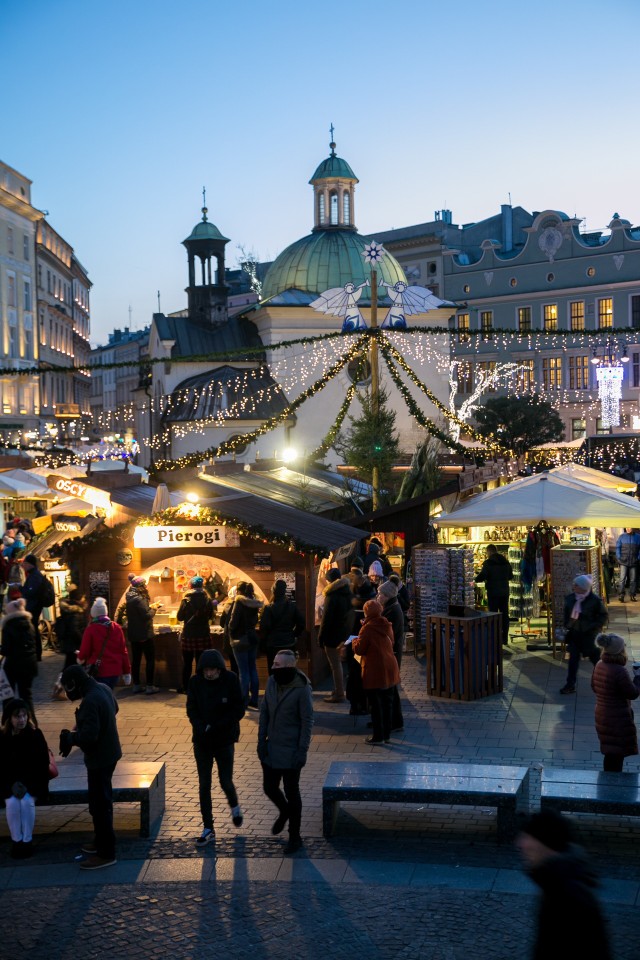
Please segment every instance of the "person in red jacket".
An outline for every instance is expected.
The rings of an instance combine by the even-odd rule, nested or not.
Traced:
[[[95,679],[113,689],[122,675],[126,685],[131,683],[131,667],[122,627],[108,617],[107,604],[105,598],[97,597],[90,611],[92,620],[84,632],[78,656],[79,661],[88,665],[97,664]]]
[[[364,741],[374,746],[390,742],[394,691],[400,680],[398,665],[393,650],[393,631],[390,623],[383,615],[382,605],[375,599],[365,602],[363,610],[365,617],[358,636],[353,640],[353,653],[361,657],[362,683],[370,699],[373,733]]]
[[[601,658],[596,664],[592,676],[591,684],[596,696],[595,723],[603,757],[603,770],[611,772],[621,772],[625,757],[638,754],[638,740],[634,715],[630,702],[640,696],[640,673],[636,673],[632,681],[626,668],[627,658],[624,639],[617,634],[603,633],[596,638],[597,645],[602,649]]]

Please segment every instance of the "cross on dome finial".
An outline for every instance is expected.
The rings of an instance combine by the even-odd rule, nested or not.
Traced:
[[[207,222],[207,217],[208,209],[206,206],[206,189],[203,185],[202,191],[203,197],[203,203],[202,212],[203,216],[202,218],[203,222]]]
[[[335,156],[335,152],[336,144],[334,141],[334,127],[332,122],[330,128],[330,133],[331,139],[330,146],[331,152],[331,156]]]

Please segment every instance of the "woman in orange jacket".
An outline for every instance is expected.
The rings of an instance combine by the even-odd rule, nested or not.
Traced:
[[[390,742],[394,688],[400,681],[398,665],[393,652],[393,635],[391,624],[382,614],[382,606],[376,599],[365,602],[363,610],[365,617],[358,636],[353,641],[353,653],[361,658],[362,682],[370,700],[373,732],[365,741],[373,746]]]

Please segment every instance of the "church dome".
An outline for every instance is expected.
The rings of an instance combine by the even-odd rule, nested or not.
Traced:
[[[350,281],[358,285],[370,277],[370,267],[363,257],[365,244],[376,237],[366,238],[351,229],[335,229],[319,230],[294,242],[279,255],[270,268],[266,276],[263,289],[263,299],[271,298],[290,289],[299,290],[317,296],[328,289],[343,286]],[[377,268],[378,279],[393,284],[406,280],[403,268],[388,252]],[[368,300],[367,291],[363,291],[362,302]]]
[[[228,242],[228,238],[224,237],[216,226],[211,222],[206,220],[206,214],[202,220],[198,222],[185,242],[192,241],[212,241],[210,240]]]
[[[349,179],[359,182],[349,164],[344,160],[333,153],[330,156],[322,161],[317,168],[310,180],[309,183],[313,184],[317,181],[323,179],[332,179],[336,178]]]

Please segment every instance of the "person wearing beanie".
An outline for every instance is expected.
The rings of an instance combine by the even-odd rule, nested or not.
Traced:
[[[387,558],[382,551],[382,545],[379,539],[374,536],[369,542],[363,563],[363,569],[365,574],[370,574],[370,568],[373,562],[379,563],[381,568],[381,576],[387,577],[391,574],[392,570],[391,566]]]
[[[26,610],[31,616],[35,631],[37,660],[42,661],[42,641],[38,626],[43,609],[52,605],[55,601],[55,594],[52,584],[41,572],[38,568],[38,560],[35,555],[29,554],[21,561],[25,576],[25,581],[21,590],[26,601]]]
[[[376,559],[368,566],[367,574],[372,583],[376,585],[386,580],[383,570],[383,567],[380,561]]]
[[[140,681],[142,657],[145,657],[146,686],[145,691],[148,694],[156,694],[161,689],[154,684],[155,674],[155,635],[153,623],[158,606],[151,603],[146,581],[144,577],[131,574],[129,578],[130,584],[125,596],[124,613],[126,617],[127,635],[132,650],[132,663],[133,693],[139,693],[144,691]]]
[[[564,608],[564,624],[566,631],[565,642],[569,652],[569,659],[566,683],[559,692],[563,694],[575,694],[578,670],[581,657],[589,658],[594,666],[601,656],[595,642],[595,638],[607,622],[607,612],[603,602],[592,590],[592,577],[587,574],[576,576],[573,583],[573,592],[565,597]]]
[[[62,673],[61,682],[70,701],[82,700],[75,712],[75,725],[73,731],[65,728],[60,731],[59,751],[65,759],[75,746],[82,750],[87,773],[89,808],[94,827],[94,838],[80,848],[88,857],[79,863],[82,870],[96,870],[108,867],[116,863],[116,840],[113,823],[112,777],[118,761],[122,756],[116,718],[118,706],[111,689],[103,683],[99,683],[78,664],[66,668]]]
[[[371,745],[381,745],[390,742],[392,725],[393,705],[393,692],[400,680],[399,670],[393,650],[393,631],[390,623],[383,615],[383,605],[377,600],[369,600],[364,605],[364,620],[358,635],[352,642],[354,654],[361,657],[362,684],[368,695],[371,708],[372,734],[364,740]]]
[[[378,585],[377,592],[377,599],[382,607],[383,615],[389,622],[392,628],[393,638],[393,651],[400,671],[405,640],[404,617],[402,609],[398,601],[396,585],[390,581],[386,581]],[[404,727],[404,722],[401,703],[397,684],[393,688],[392,732],[401,732]]]
[[[38,666],[36,648],[36,632],[31,614],[26,609],[26,602],[24,598],[18,598],[5,604],[5,613],[0,623],[0,654],[4,659],[4,668],[8,681],[28,707],[29,715],[37,726],[32,696],[33,679],[38,675]]]
[[[619,566],[619,602],[625,602],[625,588],[628,582],[630,601],[636,601],[637,562],[640,558],[640,536],[631,527],[627,527],[616,542],[616,556]]]
[[[235,743],[240,739],[240,721],[245,713],[244,701],[238,677],[226,668],[225,660],[220,650],[206,649],[199,657],[196,673],[188,681],[186,711],[192,727],[192,741],[198,776],[200,809],[204,828],[195,841],[197,847],[202,847],[215,840],[215,835],[211,792],[213,763],[216,763],[219,782],[230,809],[233,823],[237,828],[243,824],[243,816],[233,778]]]
[[[278,816],[270,830],[273,835],[279,835],[289,822],[289,840],[283,851],[287,855],[294,854],[302,845],[301,831],[302,801],[299,787],[301,772],[306,763],[313,727],[313,703],[311,686],[308,678],[297,666],[296,654],[293,650],[281,649],[275,654],[272,673],[267,682],[260,712],[257,751],[262,768],[264,793],[278,809]]]
[[[35,727],[29,717],[28,704],[21,698],[5,701],[0,729],[0,795],[4,800],[7,821],[12,841],[11,857],[18,859],[30,857],[33,851],[32,839],[35,822],[35,803],[47,803],[49,772],[49,753],[46,741],[41,731]]]
[[[287,649],[296,652],[298,638],[305,628],[305,619],[294,601],[286,596],[287,587],[285,580],[279,579],[273,584],[271,602],[264,607],[260,621],[260,633],[265,643],[268,671],[270,675],[276,652]]]
[[[97,596],[91,608],[91,622],[84,631],[78,655],[79,660],[89,668],[92,675],[98,680],[113,689],[122,675],[125,685],[131,684],[131,667],[123,631],[120,625],[109,619],[106,599]]]
[[[317,637],[319,646],[323,648],[332,674],[333,690],[324,700],[329,703],[342,703],[346,701],[342,661],[339,649],[349,635],[353,618],[352,607],[352,595],[349,578],[341,575],[336,567],[328,569],[326,576],[327,584],[323,592],[324,600],[321,619]]]
[[[192,674],[193,663],[194,659],[198,661],[200,655],[207,649],[211,649],[210,628],[210,623],[214,616],[214,605],[209,595],[204,588],[204,579],[200,576],[195,576],[190,581],[190,590],[185,593],[178,609],[177,620],[183,624],[180,640],[183,664],[181,690],[186,694],[189,681]]]
[[[479,572],[475,578],[478,583],[484,582],[486,587],[488,610],[492,612],[501,614],[501,627],[502,643],[504,647],[508,647],[509,637],[509,589],[510,581],[513,577],[513,570],[506,556],[500,553],[493,544],[489,544],[486,549],[486,558]]]
[[[612,960],[604,918],[596,894],[597,880],[583,849],[572,842],[571,822],[555,811],[542,810],[524,822],[516,838],[515,844],[523,861],[525,870],[531,879],[541,890],[537,921],[536,938],[530,955],[533,960],[563,960],[574,956],[583,960]]]
[[[640,669],[634,670],[633,680],[626,669],[627,657],[624,639],[615,633],[601,633],[595,641],[601,650],[600,660],[596,663],[591,680],[591,686],[596,696],[595,715],[595,724],[602,754],[604,771],[619,772],[623,769],[624,758],[638,754],[638,737],[631,701],[637,699],[640,694]]]

